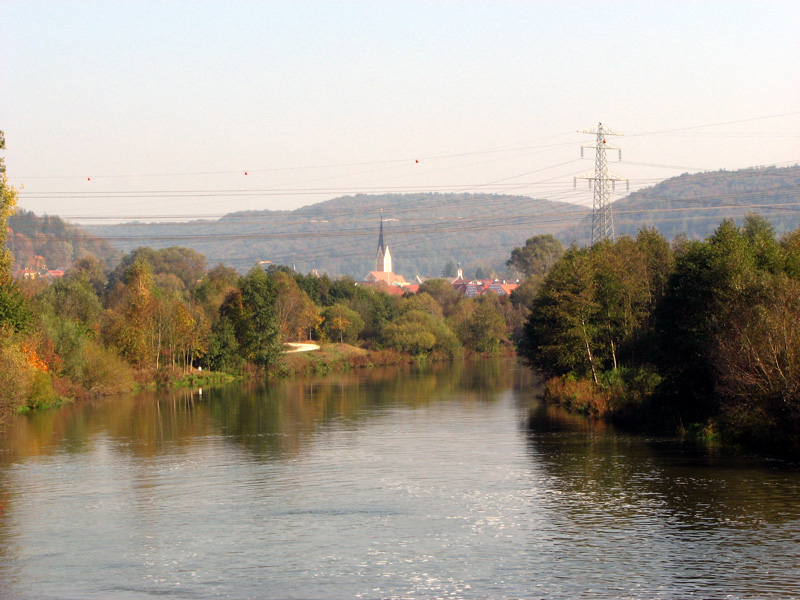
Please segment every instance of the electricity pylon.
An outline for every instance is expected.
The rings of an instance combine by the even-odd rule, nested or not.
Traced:
[[[590,188],[594,182],[593,214],[592,227],[592,245],[603,240],[614,240],[613,218],[610,200],[610,195],[616,181],[626,181],[629,190],[629,183],[627,179],[608,170],[606,155],[606,149],[619,150],[619,160],[621,160],[621,148],[613,144],[607,142],[606,138],[611,135],[618,136],[622,135],[599,123],[597,127],[578,131],[578,133],[585,133],[596,134],[596,142],[581,144],[581,155],[583,159],[583,148],[594,148],[596,151],[595,170],[574,177],[574,187],[577,187],[577,179],[588,179]]]

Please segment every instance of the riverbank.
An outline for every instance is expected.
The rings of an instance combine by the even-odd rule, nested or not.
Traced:
[[[27,403],[15,406],[5,406],[0,413],[0,431],[11,415],[39,409],[55,408],[88,400],[92,398],[114,396],[131,392],[161,389],[211,387],[242,381],[261,379],[275,379],[299,375],[312,375],[413,363],[422,361],[435,362],[449,359],[436,353],[422,357],[387,349],[371,350],[344,343],[327,343],[320,345],[302,346],[302,351],[297,351],[297,345],[292,346],[283,354],[280,362],[269,369],[260,369],[250,365],[236,373],[195,369],[188,371],[163,367],[157,370],[153,369],[124,370],[116,380],[117,386],[99,386],[88,390],[75,385],[59,385],[60,379],[55,379],[57,392],[49,393],[47,402]]]
[[[621,429],[638,434],[674,435],[710,446],[721,445],[728,448],[756,452],[762,455],[795,461],[800,460],[800,448],[790,437],[774,438],[743,436],[721,410],[707,412],[702,416],[689,412],[683,415],[665,395],[661,377],[652,371],[632,369],[619,369],[615,372],[600,372],[598,384],[588,377],[577,377],[572,374],[560,377],[552,377],[545,382],[542,398],[547,403],[557,405],[570,412],[607,422]],[[710,401],[706,401],[709,406],[714,404]]]

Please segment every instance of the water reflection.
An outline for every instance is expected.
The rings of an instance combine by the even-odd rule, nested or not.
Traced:
[[[635,510],[643,505],[663,507],[680,524],[691,528],[713,526],[724,523],[728,526],[753,526],[763,523],[797,518],[796,498],[800,498],[800,476],[792,465],[752,456],[742,456],[707,447],[693,441],[659,437],[645,438],[617,432],[606,424],[566,413],[556,406],[539,405],[530,412],[528,441],[531,454],[539,465],[555,477],[558,485],[572,501],[567,508],[578,510],[584,505],[616,506],[622,511]]]
[[[800,474],[759,461],[716,453],[670,439],[630,436],[539,402],[539,384],[527,370],[506,360],[356,372],[254,385],[131,396],[21,418],[0,449],[0,498],[8,494],[6,511],[0,518],[0,597],[28,598],[255,597],[306,598],[549,598],[800,597],[800,509],[797,505]]]
[[[101,433],[119,442],[117,449],[141,457],[153,457],[166,449],[170,451],[190,447],[210,436],[223,436],[228,443],[239,444],[259,458],[278,458],[299,453],[312,438],[314,432],[333,423],[342,423],[355,427],[366,420],[385,417],[385,409],[398,407],[417,408],[457,396],[459,402],[488,402],[496,399],[501,390],[518,387],[531,379],[530,374],[509,360],[494,360],[372,370],[332,374],[324,377],[287,379],[265,384],[236,384],[200,391],[183,389],[159,393],[147,393],[100,400],[79,406],[18,417],[4,439],[0,441],[0,463],[13,461],[21,457],[44,456],[57,452],[80,453],[91,451],[96,436]]]
[[[564,519],[560,525],[565,535],[580,535],[588,552],[602,552],[604,560],[640,565],[641,572],[660,572],[661,585],[669,588],[729,590],[736,597],[752,597],[800,593],[798,576],[800,539],[800,473],[790,465],[768,462],[761,458],[736,455],[678,439],[644,438],[617,432],[602,423],[570,415],[555,406],[538,405],[530,413],[527,439],[531,459],[544,475],[549,492],[547,505]],[[725,571],[724,582],[715,583],[710,571]]]

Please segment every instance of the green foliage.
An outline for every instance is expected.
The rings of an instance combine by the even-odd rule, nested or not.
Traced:
[[[543,276],[538,276],[534,275],[529,277],[522,281],[516,289],[511,292],[510,300],[514,306],[520,306],[529,310],[538,294],[538,293],[544,278]]]
[[[158,325],[160,321],[160,307],[155,296],[154,284],[149,264],[144,261],[135,261],[122,275],[123,282],[118,283],[110,295],[109,305],[105,315],[102,333],[106,343],[115,347],[125,359],[135,367],[142,368],[158,368],[159,350],[159,336]]]
[[[526,277],[534,275],[545,275],[564,251],[562,243],[551,234],[536,235],[528,239],[523,247],[517,247],[512,250],[511,257],[505,264],[515,271],[521,273]]]
[[[596,372],[593,350],[597,348],[600,328],[598,321],[600,306],[596,298],[597,288],[592,267],[591,249],[579,249],[573,246],[569,248],[549,272],[540,289],[539,295],[534,302],[531,313],[518,348],[520,355],[536,368],[544,373],[555,375],[564,375],[570,372],[585,375]]]
[[[507,324],[503,315],[498,298],[491,293],[479,299],[465,300],[458,304],[448,319],[448,324],[457,337],[463,347],[470,352],[491,355],[499,353],[502,344],[508,340]]]
[[[239,279],[239,289],[229,294],[220,309],[220,315],[230,321],[234,331],[239,350],[247,361],[263,369],[269,369],[279,364],[281,353],[281,343],[275,311],[275,305],[277,292],[273,281],[261,268],[255,267],[245,276]]]
[[[417,355],[430,353],[436,343],[436,336],[425,328],[426,322],[433,317],[429,314],[419,311],[411,311],[393,323],[388,324],[384,329],[384,339],[386,346],[401,352]]]
[[[206,368],[231,373],[240,373],[244,365],[244,358],[240,352],[233,321],[224,315],[212,325],[208,351],[202,362]]]
[[[757,215],[749,215],[741,227],[726,219],[705,242],[678,240],[671,252],[663,238],[653,230],[641,230],[635,241],[627,238],[582,249],[570,248],[545,278],[533,303],[519,348],[520,354],[543,373],[561,376],[551,386],[554,395],[568,399],[579,396],[589,412],[627,418],[643,406],[664,423],[720,423],[724,435],[754,444],[800,451],[800,285],[795,268],[800,262],[800,245],[796,231],[777,242],[773,227]],[[596,385],[587,389],[566,383],[567,376],[577,376],[576,382],[591,375]]]
[[[370,287],[364,286],[355,286],[354,293],[345,304],[359,315],[364,324],[359,334],[360,338],[374,345],[379,341],[383,326],[397,317],[401,299]]]
[[[21,293],[18,285],[11,277],[3,278],[0,273],[0,327],[7,327],[14,331],[22,331],[28,328],[31,322],[32,318],[25,299]]]
[[[39,313],[50,313],[63,320],[74,320],[80,323],[85,329],[98,329],[103,310],[102,305],[91,283],[83,278],[64,277],[58,280],[43,290],[36,298]]]
[[[30,322],[31,316],[27,308],[18,286],[11,276],[13,257],[11,250],[4,247],[7,240],[7,221],[14,211],[17,200],[17,192],[8,182],[3,158],[0,158],[0,328],[5,327],[15,331],[20,331],[26,328]],[[0,150],[5,149],[5,139],[3,134],[0,130]]]
[[[354,344],[365,325],[363,320],[360,315],[343,304],[336,304],[325,309],[322,314],[323,318],[323,330],[328,338],[332,340],[337,340],[341,343],[345,343]]]
[[[105,270],[100,261],[95,256],[91,255],[77,260],[72,268],[67,271],[65,275],[66,280],[77,280],[89,284],[99,298],[103,295],[107,282],[107,278]]]
[[[403,309],[403,313],[412,310],[416,310],[428,313],[438,319],[442,319],[444,317],[442,307],[429,293],[423,291],[410,296],[407,300]]]
[[[111,286],[123,278],[127,270],[136,262],[146,262],[155,278],[160,278],[162,284],[167,283],[167,287],[180,291],[194,289],[200,282],[206,270],[207,261],[205,256],[190,248],[173,246],[168,248],[156,249],[148,247],[140,247],[133,250],[122,258],[121,262],[112,272],[109,277]]]
[[[275,310],[278,327],[282,340],[291,341],[310,339],[312,331],[319,326],[322,320],[319,309],[300,287],[295,279],[285,272],[279,271],[271,275],[276,287],[276,293]]]
[[[427,294],[433,298],[441,307],[443,316],[449,316],[457,305],[463,298],[462,294],[455,290],[449,281],[442,279],[430,279],[419,285],[418,294]]]
[[[461,356],[461,347],[457,338],[441,318],[427,311],[412,308],[394,321],[385,325],[383,332],[383,340],[386,347],[414,355],[425,355],[435,352],[448,359],[453,359]]]
[[[800,450],[800,282],[783,275],[763,274],[735,293],[730,302],[723,306],[710,355],[710,362],[715,374],[715,391],[720,400],[722,417],[727,428],[738,438],[762,445],[782,444]]]
[[[238,283],[239,275],[235,269],[218,264],[203,276],[193,292],[193,297],[203,308],[209,321],[213,323],[219,318],[219,310],[224,300],[230,292],[234,290]]]

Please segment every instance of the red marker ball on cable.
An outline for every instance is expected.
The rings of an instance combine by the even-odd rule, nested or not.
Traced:
[[[89,181],[91,181],[91,178],[89,177],[86,179]]]
[[[248,172],[244,172],[245,175],[248,175]]]
[[[414,162],[419,163],[419,160],[418,159]]]

